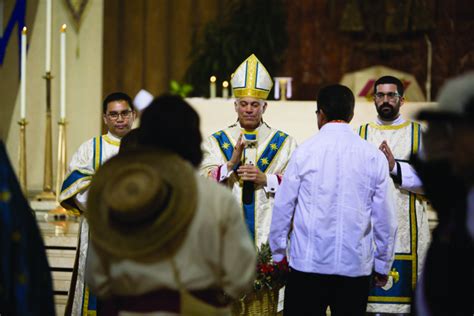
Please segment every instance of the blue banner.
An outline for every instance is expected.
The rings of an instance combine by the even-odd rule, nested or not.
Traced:
[[[3,33],[2,37],[0,37],[0,65],[3,65],[3,61],[5,56],[7,47],[14,28],[17,23],[18,50],[18,62],[20,65],[21,45],[21,34],[22,30],[25,25],[26,9],[26,0],[17,0],[15,4],[14,8]]]

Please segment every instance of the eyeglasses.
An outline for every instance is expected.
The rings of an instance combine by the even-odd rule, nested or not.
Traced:
[[[126,111],[118,112],[110,112],[105,115],[107,115],[109,119],[113,120],[117,120],[119,117],[120,116],[124,119],[129,119],[133,111],[129,110],[124,110]]]
[[[376,100],[383,100],[387,95],[388,100],[394,100],[402,96],[399,93],[395,92],[381,93],[383,92],[378,92],[374,94]]]

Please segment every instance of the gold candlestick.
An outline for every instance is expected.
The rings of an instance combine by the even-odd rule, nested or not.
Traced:
[[[282,79],[279,81],[281,94],[280,99],[282,101],[286,101],[286,89],[287,81],[284,79]]]
[[[38,195],[36,197],[37,200],[55,200],[55,195],[52,189],[52,132],[51,109],[51,81],[52,77],[50,72],[46,72],[45,76],[43,77],[46,81],[46,119],[45,142],[45,151],[44,170],[43,187],[43,191]]]
[[[66,172],[67,151],[66,150],[66,125],[67,123],[65,119],[61,119],[58,123],[59,128],[58,143],[57,167],[56,182],[56,197],[60,198],[59,197],[61,190],[62,183],[64,179]]]
[[[25,196],[26,198],[27,194],[27,186],[26,163],[26,127],[27,123],[26,119],[22,118],[18,123],[20,126],[20,130],[19,163],[19,175],[20,185]]]

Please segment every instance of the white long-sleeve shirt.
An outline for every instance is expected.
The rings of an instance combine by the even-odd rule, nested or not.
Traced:
[[[319,132],[295,150],[291,158],[279,190],[276,195],[270,232],[270,244],[275,261],[281,261],[286,254],[288,240],[287,236],[291,229],[289,256],[290,266],[297,270],[305,272],[349,276],[368,276],[374,271],[387,275],[393,262],[397,221],[392,199],[392,183],[389,176],[387,160],[377,148],[363,140],[352,131],[347,123],[326,123]]]

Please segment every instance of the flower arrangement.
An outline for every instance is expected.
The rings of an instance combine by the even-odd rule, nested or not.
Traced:
[[[262,244],[258,251],[257,262],[257,274],[256,279],[254,282],[254,290],[260,290],[266,288],[271,290],[276,289],[283,287],[286,283],[287,277],[289,270],[288,263],[286,257],[281,261],[277,263],[273,262],[270,247],[268,242]]]

